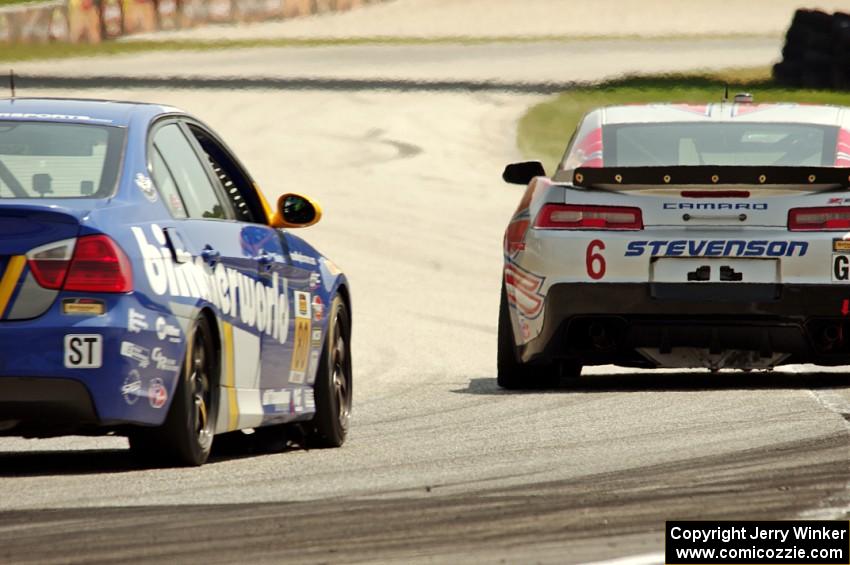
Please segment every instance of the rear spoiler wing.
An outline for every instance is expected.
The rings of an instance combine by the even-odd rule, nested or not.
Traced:
[[[767,185],[776,188],[780,186],[801,189],[821,190],[839,187],[846,188],[850,187],[850,168],[825,167],[741,166],[653,166],[651,167],[626,167],[578,168],[573,171],[560,171],[552,178],[557,182],[571,182],[575,187],[621,190],[685,185],[710,187],[720,185],[756,186]]]

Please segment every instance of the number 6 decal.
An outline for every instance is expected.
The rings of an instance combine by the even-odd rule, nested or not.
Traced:
[[[605,244],[600,240],[592,240],[587,248],[586,255],[586,264],[587,272],[591,279],[598,280],[604,277],[606,270],[606,263],[604,258],[600,252],[605,249]]]

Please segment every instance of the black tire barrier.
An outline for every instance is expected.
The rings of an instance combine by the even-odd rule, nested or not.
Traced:
[[[850,90],[850,13],[838,12],[831,14],[818,10],[807,10],[801,9],[796,11],[786,35],[782,53],[783,60],[774,66],[772,72],[774,80],[782,86],[822,89]]]

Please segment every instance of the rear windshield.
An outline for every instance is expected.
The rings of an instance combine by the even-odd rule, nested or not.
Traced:
[[[834,166],[836,153],[837,127],[801,124],[755,123],[718,123],[710,124],[676,123],[652,123],[610,125],[603,127],[604,165],[624,167],[633,166],[695,166],[704,165],[727,166]]]
[[[0,198],[98,198],[111,195],[115,187],[123,145],[124,132],[122,128],[98,125],[37,122],[0,121]]]

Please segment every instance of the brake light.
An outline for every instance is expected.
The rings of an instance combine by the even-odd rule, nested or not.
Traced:
[[[812,207],[808,208],[797,208],[789,210],[788,223],[788,229],[792,231],[815,231],[846,230],[850,229],[850,207]]]
[[[534,224],[534,228],[555,229],[587,229],[610,230],[643,230],[641,209],[632,207],[594,206],[590,205],[574,205],[546,204],[538,214]]]
[[[125,254],[112,239],[104,235],[93,235],[82,237],[78,239],[67,277],[63,289],[73,291],[120,293],[132,291],[132,269],[129,261]]]
[[[112,239],[104,235],[81,236],[78,240],[66,240],[46,245],[31,251],[27,254],[28,264],[33,275],[40,286],[50,289],[86,292],[121,293],[132,291],[132,269],[129,261],[124,253]]]

